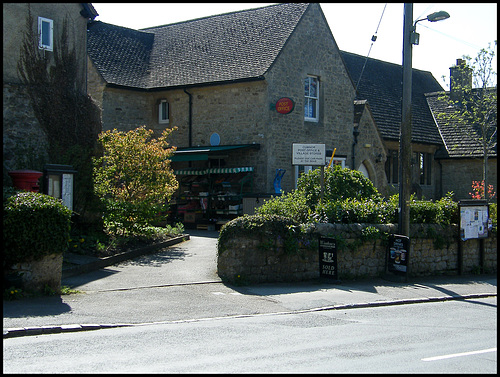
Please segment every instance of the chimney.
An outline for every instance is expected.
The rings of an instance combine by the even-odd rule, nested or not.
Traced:
[[[463,94],[463,89],[472,89],[472,69],[466,65],[466,61],[462,59],[457,59],[455,66],[450,67],[450,99],[453,101],[461,101]]]

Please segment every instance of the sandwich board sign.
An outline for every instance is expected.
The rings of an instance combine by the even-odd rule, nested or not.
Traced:
[[[319,257],[320,277],[324,277],[331,278],[338,281],[337,258],[337,254],[336,239],[332,238],[320,237],[319,240]]]
[[[407,276],[409,263],[409,259],[410,241],[409,237],[401,235],[392,234],[389,239],[389,243],[387,259],[387,272],[391,272],[397,275],[403,275]]]

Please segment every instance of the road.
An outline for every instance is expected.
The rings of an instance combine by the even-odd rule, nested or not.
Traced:
[[[497,298],[487,298],[379,307],[280,314],[274,313],[233,317],[177,321],[102,330],[4,339],[3,348],[3,373],[493,373],[497,374]]]

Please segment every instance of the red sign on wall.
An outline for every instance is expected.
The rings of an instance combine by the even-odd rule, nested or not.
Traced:
[[[290,113],[293,109],[294,105],[293,101],[290,98],[284,97],[280,99],[279,99],[276,104],[276,108],[277,112],[282,114],[286,114]]]

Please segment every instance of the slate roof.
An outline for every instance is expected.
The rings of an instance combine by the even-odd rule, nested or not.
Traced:
[[[242,11],[234,12],[140,30],[133,30],[98,21],[91,24],[88,29],[88,54],[107,83],[142,89],[150,89],[260,78],[269,69],[307,9],[309,4],[286,3]]]
[[[402,103],[402,66],[384,61],[368,58],[361,79],[357,88],[357,99],[367,99],[372,113],[383,139],[399,141]],[[424,93],[442,91],[443,89],[429,71],[413,69],[412,78],[412,142],[418,143],[443,145],[442,140],[426,101]],[[355,85],[357,84],[367,57],[347,52],[341,51],[347,69]]]
[[[440,91],[442,92],[429,93],[425,95],[428,104],[430,108],[435,115],[443,141],[444,141],[445,151],[436,156],[442,158],[459,158],[466,157],[483,158],[483,153],[482,146],[479,140],[479,135],[473,136],[476,131],[468,124],[460,124],[450,116],[458,110],[449,104],[445,98],[449,96],[449,92]],[[495,142],[495,146],[489,150],[489,157],[497,156],[497,146]],[[444,113],[444,117],[437,116]]]

